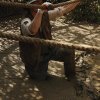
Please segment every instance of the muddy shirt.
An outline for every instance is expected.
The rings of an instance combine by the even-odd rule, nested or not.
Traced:
[[[44,46],[38,43],[25,43],[19,42],[20,51],[20,55],[22,59],[23,62],[26,63],[33,63],[33,66],[35,63],[35,66],[38,66],[38,63],[42,60],[46,59],[47,61],[46,57],[48,56],[50,48],[48,46]],[[43,39],[47,39],[51,40],[52,39],[51,30],[51,26],[49,21],[49,17],[47,12],[46,11],[43,15],[42,19],[42,23],[40,28],[37,34],[36,35],[32,35],[30,31],[28,29],[29,24],[30,26],[31,20],[29,18],[23,19],[21,23],[21,35],[33,37]]]

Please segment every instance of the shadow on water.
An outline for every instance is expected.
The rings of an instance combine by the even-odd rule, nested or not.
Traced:
[[[54,26],[52,30],[53,34],[53,38],[56,40],[64,42],[67,42],[79,44],[85,44],[93,46],[93,45],[96,46],[100,46],[99,44],[100,40],[99,41],[100,35],[99,36],[100,31],[100,25],[96,24],[92,25],[94,24],[89,24],[85,23],[87,24],[75,23],[67,23],[61,26],[56,25],[56,24],[60,24],[61,23],[56,23]]]
[[[64,77],[57,76],[57,75],[62,69],[62,65],[58,63],[59,64],[54,63],[54,65],[52,65],[48,66],[52,68],[49,70],[53,72],[51,73],[55,73],[55,75],[51,75],[51,78],[49,80],[43,81],[36,81],[29,79],[28,75],[27,74],[24,69],[24,66],[19,56],[19,50],[17,42],[13,43],[10,41],[6,40],[3,46],[1,47],[0,54],[0,98],[3,100],[23,100],[21,99],[28,100],[66,100],[70,99],[72,100],[74,99],[79,100],[83,100],[87,97],[84,96],[83,98],[81,97],[77,97],[75,94],[74,88],[72,83],[64,79]],[[4,42],[2,39],[1,43],[3,43]],[[87,100],[89,100],[88,98]]]

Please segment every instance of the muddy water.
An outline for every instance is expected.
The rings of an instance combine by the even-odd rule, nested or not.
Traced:
[[[19,56],[19,53],[18,42],[12,41],[5,39],[0,38],[0,87],[0,98],[3,100],[14,100],[16,97],[16,100],[23,100],[21,99],[28,100],[34,100],[69,100],[67,99],[76,100],[90,100],[90,97],[88,97],[87,93],[84,93],[83,97],[76,97],[75,92],[71,83],[66,81],[64,78],[63,63],[61,62],[50,61],[49,64],[49,69],[48,71],[52,76],[51,80],[44,82],[36,82],[32,80],[29,80],[27,73],[24,70],[24,65],[21,60]],[[51,22],[52,26],[52,31],[53,39],[60,42],[64,43],[68,42],[78,44],[83,44],[96,46],[100,47],[100,25],[90,25],[86,23],[84,24],[68,23],[64,23],[64,19],[63,17],[59,19],[58,18],[55,22]],[[100,54],[94,54],[90,53],[92,54],[88,54],[82,58],[81,56],[77,62],[77,66],[76,70],[78,70],[77,73],[77,77],[85,84],[86,88],[99,95],[100,91]],[[20,34],[20,24],[21,18],[18,19],[9,19],[9,21],[0,21],[0,31],[4,33]],[[81,54],[83,52],[76,51],[76,56]],[[91,96],[91,94],[89,91],[89,95]],[[96,94],[92,94],[92,96],[94,95]]]

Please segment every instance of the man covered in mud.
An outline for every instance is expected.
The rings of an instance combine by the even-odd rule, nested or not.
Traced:
[[[51,60],[63,61],[64,63],[65,76],[69,78],[70,79],[74,77],[75,77],[75,59],[74,61],[75,52],[74,50],[67,48],[66,50],[63,48],[52,47],[45,45],[41,45],[38,43],[27,43],[19,42],[20,51],[20,55],[22,60],[25,65],[25,69],[29,75],[32,79],[40,80],[44,80],[48,78],[48,72],[47,74],[48,66],[48,62]],[[33,37],[37,38],[50,40],[52,39],[51,30],[50,20],[53,20],[59,17],[65,15],[63,14],[68,13],[74,9],[80,2],[80,1],[74,3],[59,7],[53,9],[53,5],[45,0],[33,0],[29,3],[34,4],[39,4],[45,8],[46,9],[33,9],[29,10],[26,18],[21,21],[21,35]]]

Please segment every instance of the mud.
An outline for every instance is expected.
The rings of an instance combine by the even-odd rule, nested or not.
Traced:
[[[29,79],[29,77],[25,71],[24,69],[24,65],[21,60],[19,54],[19,49],[18,42],[0,38],[0,100],[51,100],[99,100],[100,96],[100,61],[99,63],[100,57],[100,53],[89,53],[82,51],[77,51],[76,49],[76,58],[78,57],[77,61],[76,62],[76,66],[77,78],[81,83],[83,87],[81,95],[76,95],[76,92],[73,83],[68,81],[65,79],[64,74],[63,64],[62,62],[50,61],[49,64],[49,69],[48,71],[51,77],[49,80],[45,81],[39,81],[39,82]],[[59,41],[63,43],[70,42],[70,43],[81,44],[85,44],[93,46],[97,46],[100,47],[100,25],[84,23],[74,23],[64,22],[64,17],[61,18],[56,20],[57,21],[51,22],[52,26],[52,32],[53,38],[55,41]],[[9,18],[9,20],[2,21],[1,19],[0,24],[0,31],[4,33],[20,34],[20,24],[21,18]]]

